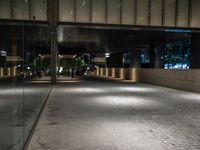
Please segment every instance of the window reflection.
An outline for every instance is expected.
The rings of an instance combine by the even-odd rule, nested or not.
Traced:
[[[37,0],[31,1],[31,7],[30,4],[30,0],[17,0],[13,1],[11,10],[10,0],[0,0],[0,72],[0,142],[0,149],[4,150],[8,149],[13,150],[21,150],[23,147],[35,123],[41,109],[50,91],[51,86],[50,86],[49,82],[37,82],[44,80],[48,81],[50,75],[48,71],[50,67],[49,63],[50,59],[49,57],[50,53],[49,27],[47,23],[43,22],[47,20],[46,0]],[[46,56],[42,60],[42,64],[37,64],[36,61],[39,55]],[[43,11],[36,11],[37,8]],[[34,17],[34,21],[30,20]]]

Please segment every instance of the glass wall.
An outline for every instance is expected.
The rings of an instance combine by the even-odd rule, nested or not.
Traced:
[[[26,142],[34,125],[44,103],[51,89],[49,73],[50,63],[50,49],[49,28],[47,23],[45,22],[47,18],[46,9],[46,0],[18,0],[12,1],[12,11],[10,11],[11,1],[9,0],[0,0],[0,72],[0,142],[0,150],[21,150]],[[7,20],[12,19],[14,20]]]
[[[174,42],[166,44],[164,60],[166,70],[167,69],[189,69],[190,67],[190,54],[191,44],[191,40],[186,40],[182,41]]]

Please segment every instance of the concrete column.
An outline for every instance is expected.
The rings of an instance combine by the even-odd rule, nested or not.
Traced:
[[[150,51],[149,56],[150,54],[150,60],[149,67],[152,68],[162,68],[160,69],[164,68],[164,61],[163,57],[164,59],[165,44],[166,43],[160,43],[158,44],[150,45]]]
[[[111,55],[110,53],[110,58],[107,58],[107,67],[110,68],[119,68],[123,67],[123,53],[112,53]]]
[[[154,56],[154,68],[160,68],[160,69],[164,68],[164,57],[165,47],[165,43],[161,43],[157,44],[154,50],[155,55]]]
[[[57,41],[57,24],[59,17],[58,12],[59,8],[58,10],[58,4],[59,6],[58,0],[48,0],[48,5],[47,9],[48,8],[47,12],[48,16],[48,21],[50,24],[51,43],[51,81],[54,85],[56,83],[57,77],[57,73],[56,69],[57,65],[58,46]]]
[[[140,59],[141,55],[141,52],[138,48],[136,51],[135,49],[132,53],[133,59],[133,66],[132,64],[133,68],[140,68],[141,67],[141,63]]]
[[[51,80],[53,84],[55,84],[57,79],[57,69],[56,71],[57,63],[57,58],[58,52],[57,54],[58,49],[56,37],[55,38],[56,34],[56,27],[50,27],[52,28],[51,31]]]
[[[200,68],[200,34],[192,34],[191,39],[191,68]]]
[[[150,60],[149,67],[151,68],[155,68],[155,45],[150,45],[150,50],[149,54],[150,56]]]

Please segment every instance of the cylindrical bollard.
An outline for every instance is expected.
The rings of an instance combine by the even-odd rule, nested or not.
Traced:
[[[2,71],[4,71],[2,67],[0,67],[0,76],[3,76],[4,74],[4,72]]]
[[[9,68],[6,68],[6,76],[11,76],[11,68],[7,67]]]

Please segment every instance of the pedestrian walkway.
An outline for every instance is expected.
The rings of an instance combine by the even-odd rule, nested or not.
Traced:
[[[121,82],[112,80],[90,78],[88,79],[79,80],[76,82],[61,82],[53,88],[52,92],[30,143],[28,150],[200,150],[200,94],[165,88],[156,86],[139,83],[135,83]]]

